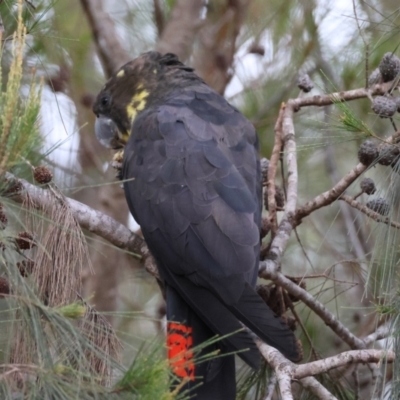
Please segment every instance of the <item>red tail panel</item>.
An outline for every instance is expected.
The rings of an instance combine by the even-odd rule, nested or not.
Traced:
[[[195,369],[193,359],[193,344],[192,327],[177,323],[171,322],[167,326],[167,336],[168,358],[174,374],[181,378],[185,378],[191,380],[195,380]]]

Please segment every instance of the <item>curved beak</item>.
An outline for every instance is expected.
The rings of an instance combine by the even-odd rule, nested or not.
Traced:
[[[118,130],[116,125],[110,118],[100,115],[95,122],[95,133],[97,138],[102,145],[108,148],[117,149],[122,147],[118,134]]]

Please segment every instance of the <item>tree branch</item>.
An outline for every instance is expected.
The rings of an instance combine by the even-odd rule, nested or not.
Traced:
[[[318,380],[313,377],[307,377],[301,379],[300,382],[303,387],[307,389],[318,398],[322,400],[338,400],[335,396],[326,389]]]
[[[111,18],[103,9],[101,0],[80,0],[83,9],[87,17],[97,49],[98,54],[104,69],[106,76],[110,77],[118,68],[130,60],[131,58],[122,46],[113,22]]]
[[[316,106],[320,107],[334,104],[340,102],[350,101],[377,95],[383,95],[391,89],[393,85],[393,81],[374,85],[368,89],[364,88],[360,88],[352,90],[346,91],[336,92],[326,95],[317,95],[306,97],[299,97],[295,99],[291,100],[294,111],[298,111],[301,107]]]
[[[362,363],[379,363],[383,361],[390,363],[394,362],[395,354],[391,351],[377,350],[373,349],[363,350],[355,350],[344,352],[332,357],[299,365],[297,365],[288,360],[276,349],[264,343],[259,339],[255,339],[256,344],[262,355],[274,370],[277,377],[281,393],[283,399],[289,400],[293,398],[291,387],[292,380],[299,380],[301,384],[319,398],[323,400],[332,400],[337,399],[312,376],[324,373],[332,369],[351,364]]]
[[[380,222],[391,226],[398,229],[400,228],[400,224],[399,222],[391,221],[390,218],[386,217],[382,217],[382,215],[368,208],[364,205],[355,200],[350,196],[343,194],[338,199],[344,201],[352,207],[360,211],[366,215],[370,218],[377,222]]]
[[[315,361],[309,363],[296,366],[295,370],[293,374],[293,379],[301,379],[305,377],[312,376],[326,372],[332,369],[355,363],[379,363],[385,360],[390,363],[394,362],[395,356],[394,352],[385,350],[367,349],[365,350],[353,350],[338,354],[338,355]]]
[[[278,227],[277,218],[277,214],[275,196],[276,191],[275,186],[275,179],[281,152],[283,144],[282,143],[282,124],[284,111],[286,107],[284,104],[282,104],[280,110],[275,126],[275,138],[274,145],[270,159],[268,169],[267,191],[268,193],[268,216],[270,224],[273,237],[275,236]]]
[[[201,16],[201,11],[205,4],[204,0],[193,0],[189,1],[185,0],[177,0],[168,22],[164,28],[162,34],[156,47],[156,50],[162,53],[173,52],[183,61],[189,57],[195,37],[202,23]]]
[[[348,187],[367,169],[367,166],[360,163],[354,168],[346,175],[334,186],[329,190],[319,195],[302,206],[296,210],[294,218],[295,224],[299,225],[304,217],[310,215],[314,211],[330,204],[339,198]]]
[[[277,272],[273,269],[268,271],[268,263],[265,261],[260,263],[259,277],[272,280],[276,284],[281,286],[294,296],[298,298],[317,314],[332,330],[334,332],[353,349],[363,349],[367,346],[362,339],[360,339],[353,334],[321,303],[317,300],[312,295],[289,279],[284,276],[281,272]]]
[[[142,256],[144,255],[143,249],[144,241],[140,236],[134,233],[111,217],[71,198],[65,197],[66,204],[70,207],[74,217],[82,228],[96,234],[115,246],[121,249],[129,251]],[[52,204],[54,205],[54,197],[51,191],[34,185],[22,179],[18,179],[8,172],[6,178],[7,183],[13,187],[21,185],[21,190],[15,193],[8,194],[7,197],[16,202],[21,204],[29,199],[36,209],[45,209]]]

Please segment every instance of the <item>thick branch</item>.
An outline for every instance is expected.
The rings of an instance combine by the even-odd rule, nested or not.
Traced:
[[[185,0],[177,0],[168,23],[164,28],[162,34],[156,47],[156,50],[162,53],[171,52],[177,54],[181,60],[185,60],[189,57],[195,37],[201,25],[201,11],[205,4],[204,0],[193,0],[189,1]]]
[[[260,339],[255,339],[256,344],[262,355],[275,371],[283,399],[293,399],[291,388],[291,382],[294,380],[299,380],[301,384],[319,398],[325,400],[327,399],[332,400],[337,399],[312,376],[324,373],[332,369],[355,363],[379,363],[385,361],[391,363],[395,360],[395,354],[391,351],[377,350],[373,349],[363,350],[355,350],[344,352],[332,357],[299,365],[297,365],[288,360],[276,349],[264,343]]]
[[[293,400],[291,385],[292,375],[295,368],[295,364],[285,358],[279,351],[272,347],[264,343],[259,339],[255,339],[256,344],[260,352],[265,359],[271,366],[275,370],[276,375],[282,398],[286,400]]]
[[[103,9],[101,0],[81,0],[82,7],[87,17],[97,49],[98,54],[106,74],[108,77],[120,67],[131,59],[129,55],[121,45],[121,39],[119,38],[113,22],[111,18]]]
[[[98,235],[117,247],[140,255],[144,254],[143,250],[144,240],[138,235],[131,231],[122,224],[107,215],[73,199],[65,197],[65,200],[69,206],[75,218],[81,227],[89,231]],[[7,195],[10,199],[18,203],[22,203],[28,200],[30,200],[36,209],[45,209],[49,206],[54,204],[55,198],[51,191],[38,187],[22,179],[17,179],[10,174],[6,174],[7,182],[12,185],[18,182],[22,185],[22,190],[12,195]]]

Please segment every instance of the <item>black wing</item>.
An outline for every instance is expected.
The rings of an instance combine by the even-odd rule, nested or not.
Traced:
[[[222,335],[241,329],[240,320],[265,341],[280,350],[289,358],[295,361],[298,357],[297,345],[293,333],[271,311],[253,289],[257,277],[260,239],[259,228],[261,209],[261,182],[257,151],[257,138],[254,128],[241,114],[216,93],[204,86],[204,90],[188,91],[175,96],[167,104],[143,112],[135,121],[130,138],[124,153],[123,175],[125,192],[130,210],[141,228],[150,250],[157,261],[161,275],[168,285],[172,286],[206,324],[210,329]],[[243,331],[225,340],[232,351],[243,349],[251,350],[239,354],[249,365],[256,367],[259,362],[259,353],[249,336]]]
[[[213,280],[219,294],[226,292],[228,302],[235,301],[241,292],[245,281],[255,284],[259,247],[259,226],[261,193],[256,134],[250,122],[216,93],[205,87],[204,92],[190,91],[174,97],[168,104],[144,112],[134,124],[131,137],[125,150],[123,178],[128,180],[124,185],[129,206],[156,258],[165,262],[174,273],[186,275],[198,282]],[[151,239],[154,235],[163,237],[166,244],[175,252],[176,260],[166,260],[159,243],[153,245]],[[217,287],[220,279],[224,282],[224,287]],[[227,277],[232,278],[232,284],[227,285]]]

